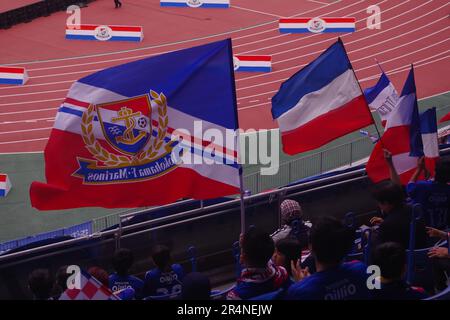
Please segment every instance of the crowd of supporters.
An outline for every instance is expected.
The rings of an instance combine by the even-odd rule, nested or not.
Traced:
[[[402,187],[393,166],[390,154],[386,151],[385,156],[391,168],[391,180],[374,185],[372,193],[379,207],[380,214],[370,219],[371,231],[370,243],[372,250],[368,266],[361,261],[349,258],[349,254],[354,250],[357,229],[333,217],[327,216],[314,220],[312,224],[303,220],[303,212],[299,203],[289,199],[282,202],[280,209],[282,226],[272,234],[261,231],[255,226],[239,237],[241,273],[235,284],[222,297],[231,300],[256,298],[269,293],[274,293],[273,299],[302,300],[396,299],[405,300],[426,298],[445,289],[450,275],[450,258],[448,246],[432,246],[439,240],[448,240],[450,197],[450,176],[449,163],[441,162],[436,165],[434,180],[419,180],[424,170],[423,159],[419,160],[417,170],[406,188]],[[129,272],[133,264],[133,253],[127,249],[120,249],[113,255],[112,264],[115,272],[110,274],[98,267],[89,268],[87,272],[122,299],[142,299],[146,297],[174,297],[185,300],[211,299],[211,283],[205,275],[197,272],[186,274],[182,266],[172,262],[169,248],[159,244],[153,249],[152,256],[155,267],[147,272],[142,280]],[[406,282],[405,275],[407,268],[407,249],[411,247],[410,220],[415,218],[414,245],[415,249],[428,248],[428,258],[433,267],[433,288],[413,287]],[[35,299],[58,299],[67,288],[67,266],[62,266],[53,280],[47,269],[34,270],[29,277],[29,287]],[[378,266],[380,273],[372,280],[369,265]],[[420,217],[414,216],[413,204],[420,204],[422,212]]]

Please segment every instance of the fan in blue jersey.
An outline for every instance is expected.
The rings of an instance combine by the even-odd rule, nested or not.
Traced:
[[[373,254],[372,263],[380,268],[381,277],[375,280],[380,282],[380,289],[374,289],[372,292],[374,300],[419,300],[428,297],[428,295],[423,288],[409,286],[403,279],[406,269],[406,250],[401,244],[393,242],[386,242],[376,247]]]
[[[109,288],[114,292],[121,292],[125,289],[133,289],[135,294],[135,298],[141,299],[144,285],[144,282],[140,279],[134,276],[129,275],[129,271],[133,264],[134,258],[132,252],[128,249],[122,248],[115,252],[113,259],[113,266],[116,272],[109,276]],[[132,292],[130,291],[123,291],[126,292]],[[130,296],[128,293],[128,297]]]
[[[417,169],[407,186],[407,190],[408,194],[412,199],[414,203],[421,204],[423,209],[425,221],[428,226],[439,229],[445,229],[449,226],[450,206],[450,163],[441,161],[436,162],[434,182],[430,180],[424,181],[417,181],[422,172],[425,168],[424,159],[420,158]]]
[[[152,258],[156,267],[145,274],[145,283],[144,290],[145,296],[159,296],[163,295],[172,296],[178,296],[181,292],[182,282],[184,275],[184,271],[181,265],[177,264],[171,264],[171,257],[169,248],[163,245],[156,245],[153,251]]]
[[[370,298],[370,293],[366,283],[368,276],[366,272],[366,266],[360,262],[343,263],[344,258],[350,250],[353,242],[355,232],[347,227],[337,219],[330,217],[324,217],[313,224],[311,232],[311,239],[312,253],[315,259],[316,273],[310,275],[308,271],[301,268],[298,261],[297,266],[292,266],[292,271],[297,282],[290,286],[287,295],[287,299],[292,300],[341,300],[364,299]]]

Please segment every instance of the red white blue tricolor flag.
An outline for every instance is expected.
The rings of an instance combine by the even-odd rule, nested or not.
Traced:
[[[28,80],[28,75],[25,68],[23,67],[18,67],[0,66],[0,84],[11,85],[25,85]]]
[[[238,72],[272,72],[272,57],[268,55],[234,55],[234,70]]]
[[[153,57],[106,69],[81,79],[74,83],[57,114],[53,130],[45,150],[46,177],[47,183],[33,182],[30,191],[32,206],[42,210],[95,206],[111,208],[159,205],[173,202],[181,198],[204,199],[239,193],[239,169],[237,147],[233,139],[224,141],[225,137],[238,128],[231,43],[230,39]],[[193,160],[180,162],[180,158]]]
[[[403,185],[408,183],[417,166],[417,159],[424,155],[417,101],[416,89],[413,68],[411,68],[396,107],[392,111],[387,119],[386,130],[372,152],[366,167],[367,174],[374,183],[390,178],[389,170],[383,152],[383,148],[391,152],[394,166]]]
[[[425,159],[425,165],[428,171],[434,176],[435,166],[439,156],[438,132],[437,125],[436,108],[431,108],[420,114],[420,126],[421,134],[423,145],[423,151]]]
[[[369,106],[372,111],[376,111],[380,116],[383,125],[385,127],[388,116],[397,105],[398,99],[399,99],[398,94],[394,86],[389,79],[385,73],[383,72],[379,80],[374,87],[371,87],[365,90],[364,92],[367,102]]]
[[[65,38],[71,40],[86,40],[109,41],[128,41],[139,42],[143,40],[143,28],[140,26],[130,26],[86,25],[67,25],[66,28],[66,34]]]
[[[160,0],[160,6],[165,7],[181,7],[202,8],[229,8],[230,6],[230,0]]]
[[[307,18],[288,18],[279,20],[279,29],[280,33],[347,33],[356,31],[356,19],[352,17],[327,17],[321,18],[317,17],[313,18],[309,17]]]
[[[282,137],[283,151],[291,155],[315,149],[331,141],[344,135],[367,126],[373,123],[371,115],[363,93],[356,78],[342,42],[340,39],[312,62],[283,83],[279,91],[272,99],[272,115],[278,122]]]

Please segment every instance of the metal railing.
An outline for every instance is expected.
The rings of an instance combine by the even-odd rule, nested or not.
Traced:
[[[346,166],[350,166],[357,161],[369,156],[373,148],[373,143],[369,138],[363,137],[345,144],[340,145],[306,156],[289,161],[281,164],[277,175],[263,175],[259,172],[244,176],[244,185],[246,190],[250,190],[254,194],[280,187],[302,179],[324,173],[328,171]]]

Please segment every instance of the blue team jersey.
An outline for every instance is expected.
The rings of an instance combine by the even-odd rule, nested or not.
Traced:
[[[328,270],[315,273],[301,281],[292,285],[289,289],[287,295],[287,299],[292,300],[365,300],[370,298],[370,292],[367,286],[367,281],[368,275],[366,271],[367,269],[366,265],[360,262],[352,262],[342,264],[337,267]]]
[[[421,204],[424,212],[424,219],[427,226],[432,226],[432,227],[445,230],[449,224],[450,193],[450,185],[439,184],[431,181],[419,181],[415,183],[409,183],[407,186],[407,191],[414,203]]]
[[[391,283],[385,284],[381,284],[381,289],[374,289],[372,293],[373,294],[372,298],[375,300],[422,300],[430,296],[421,288],[408,286],[405,282],[401,281],[397,281]]]
[[[149,271],[145,274],[145,296],[173,295],[181,294],[181,286],[182,280],[184,276],[184,271],[181,265],[177,264],[172,264],[170,272],[162,272],[160,269],[156,268]]]
[[[144,282],[140,279],[136,277],[132,276],[126,276],[124,277],[120,276],[116,273],[109,275],[109,288],[114,292],[119,291],[130,288],[134,289],[136,297],[141,297],[144,285]]]

